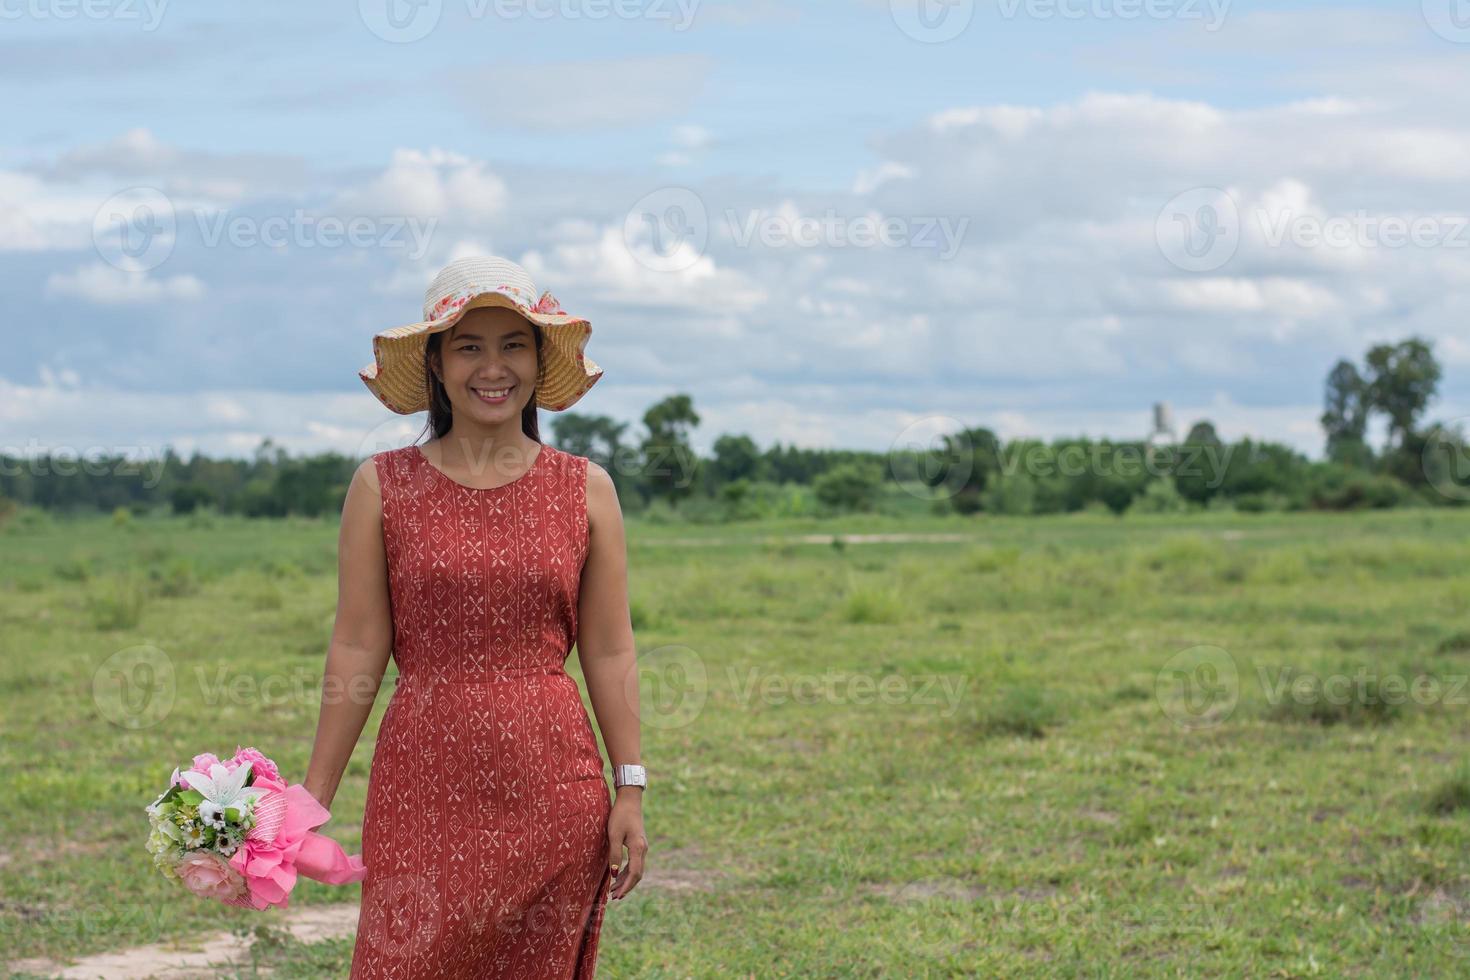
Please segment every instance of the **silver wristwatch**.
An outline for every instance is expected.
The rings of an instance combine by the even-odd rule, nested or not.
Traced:
[[[623,764],[614,767],[614,785],[616,789],[625,786],[647,787],[646,769],[641,765],[635,764]]]

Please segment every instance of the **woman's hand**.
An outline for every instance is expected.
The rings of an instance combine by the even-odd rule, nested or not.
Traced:
[[[608,822],[609,863],[616,873],[609,895],[609,899],[621,899],[636,886],[643,876],[648,841],[644,832],[641,805],[641,788],[622,787],[614,800]],[[627,862],[620,867],[618,863],[626,848]]]

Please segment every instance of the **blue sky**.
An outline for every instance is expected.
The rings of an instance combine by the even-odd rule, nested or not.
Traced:
[[[375,330],[418,319],[424,285],[447,260],[477,251],[511,257],[595,328],[588,350],[608,373],[574,410],[634,421],[660,396],[688,391],[702,415],[701,448],[721,432],[747,432],[759,442],[883,449],[916,427],[989,426],[1004,435],[1145,435],[1152,401],[1168,400],[1181,428],[1208,417],[1226,434],[1276,439],[1318,456],[1322,380],[1335,361],[1414,333],[1433,339],[1447,374],[1432,419],[1470,415],[1470,341],[1464,329],[1470,250],[1462,185],[1470,138],[1470,23],[1453,1],[1267,4],[1224,0],[992,0],[916,10],[917,0],[786,3],[432,0],[388,9],[385,0],[227,9],[135,0],[12,0],[0,5],[0,80],[7,108],[0,162],[0,281],[7,355],[0,363],[0,443],[9,449],[248,452],[266,435],[293,451],[357,450],[419,426],[385,411],[357,380]],[[1229,249],[1191,258],[1175,231],[1210,244],[1205,214],[1226,215]],[[143,256],[119,247],[140,213],[167,219]],[[361,229],[353,243],[332,237],[333,222]],[[1418,230],[1409,244],[1392,237],[1398,224]]]

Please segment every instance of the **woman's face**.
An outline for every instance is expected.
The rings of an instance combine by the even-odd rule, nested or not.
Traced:
[[[488,423],[502,422],[509,418],[518,419],[533,394],[538,375],[538,363],[533,324],[511,309],[491,307],[470,310],[447,333],[439,349],[440,378],[456,415],[463,414]]]

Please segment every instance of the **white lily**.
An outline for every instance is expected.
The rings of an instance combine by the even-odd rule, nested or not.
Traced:
[[[246,762],[230,772],[220,763],[212,764],[207,775],[193,770],[182,772],[182,777],[191,788],[199,792],[205,799],[199,806],[200,819],[213,826],[219,827],[225,824],[224,811],[232,806],[243,814],[252,806],[254,801],[268,791],[263,789],[245,786],[253,763]]]

